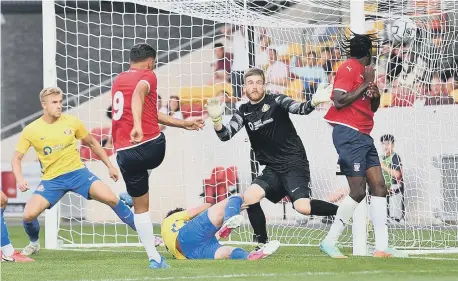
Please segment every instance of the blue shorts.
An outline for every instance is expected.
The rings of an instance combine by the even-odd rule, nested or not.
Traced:
[[[34,193],[40,195],[46,199],[50,204],[50,208],[56,204],[67,192],[71,191],[80,195],[89,200],[89,190],[93,182],[94,182],[100,179],[92,173],[85,167],[80,169],[67,173],[57,177],[50,180],[42,180],[37,188]]]
[[[333,136],[333,142],[339,156],[338,163],[340,166],[340,170],[343,175],[350,176],[366,176],[366,170],[375,166],[380,166],[380,162],[373,138],[369,135],[360,132],[351,128],[341,125],[336,125],[333,129],[332,138]]]
[[[208,216],[208,210],[207,210],[185,224],[180,230],[177,238],[182,254],[188,259],[213,259],[217,250],[222,246],[215,237],[215,235],[218,230],[211,222]]]

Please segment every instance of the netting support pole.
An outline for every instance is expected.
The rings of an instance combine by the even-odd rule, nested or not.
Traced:
[[[353,216],[352,232],[353,236],[353,255],[360,256],[364,256],[368,254],[367,247],[367,240],[368,236],[367,227],[367,195],[355,210]],[[350,0],[350,28],[353,32],[361,34],[365,32],[365,19],[364,0]]]
[[[56,25],[54,1],[50,0],[42,1],[43,49],[43,87],[57,86],[56,63]],[[51,209],[45,211],[45,249],[58,249],[58,203]]]
[[[246,32],[248,41],[247,43],[248,49],[249,68],[255,67],[255,46],[254,39],[255,41],[254,31],[254,27],[252,26],[246,26]],[[252,149],[250,149],[250,163],[252,176],[252,180],[254,180],[258,175],[259,170],[259,166],[257,162],[256,161],[254,153]]]

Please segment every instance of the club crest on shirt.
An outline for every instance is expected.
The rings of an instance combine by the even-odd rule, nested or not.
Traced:
[[[262,108],[262,112],[265,112],[269,110],[270,108],[271,107],[267,104],[264,104]]]
[[[64,132],[65,135],[71,135],[72,131],[71,129],[66,129]]]

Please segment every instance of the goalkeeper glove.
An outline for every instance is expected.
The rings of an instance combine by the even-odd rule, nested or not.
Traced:
[[[330,83],[326,88],[324,83],[320,83],[314,95],[313,95],[311,103],[313,107],[315,107],[320,104],[325,102],[329,102],[332,92],[333,87]]]
[[[225,104],[221,102],[219,98],[211,98],[207,100],[207,104],[205,106],[210,117],[215,125],[222,124],[222,116],[224,112],[225,108]]]

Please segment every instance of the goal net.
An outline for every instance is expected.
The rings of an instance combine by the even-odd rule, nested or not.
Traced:
[[[386,151],[379,138],[386,133],[394,136],[395,141],[392,147],[399,157],[387,156],[386,166],[402,171],[402,177],[386,179],[390,188],[389,215],[390,245],[413,250],[445,250],[457,248],[458,238],[458,122],[456,56],[456,6],[454,1],[366,1],[358,15],[351,6],[355,1],[232,1],[228,0],[198,1],[185,0],[153,1],[136,0],[115,2],[77,1],[45,1],[43,16],[48,25],[44,30],[44,40],[50,51],[45,56],[45,83],[55,83],[66,92],[66,107],[69,112],[80,117],[110,155],[112,162],[116,162],[111,146],[110,126],[111,104],[111,84],[116,75],[128,69],[128,50],[136,43],[148,42],[158,50],[156,69],[162,111],[180,118],[208,117],[203,106],[208,98],[218,96],[226,101],[225,123],[229,121],[231,112],[244,101],[242,73],[251,66],[266,70],[267,90],[285,94],[297,100],[310,100],[319,83],[332,83],[337,69],[345,58],[338,41],[352,29],[362,30],[362,26],[350,25],[355,18],[364,19],[364,32],[377,34],[383,44],[373,51],[378,85],[383,94],[380,108],[375,115],[375,126],[372,135],[382,158]],[[243,192],[262,169],[251,154],[246,132],[242,130],[231,141],[223,143],[216,136],[209,120],[206,128],[200,133],[164,127],[167,143],[167,152],[163,164],[150,175],[150,212],[155,225],[155,234],[160,235],[160,222],[168,210],[179,206],[187,208],[206,202],[220,201],[232,192]],[[111,209],[93,201],[87,201],[74,194],[69,194],[51,211],[46,223],[46,235],[60,247],[108,246],[139,245],[138,235],[116,218]],[[311,169],[313,198],[338,201],[349,191],[345,177],[336,175],[337,156],[331,138],[332,128],[322,120],[330,104],[322,105],[308,116],[291,116],[306,149]],[[285,245],[315,246],[324,238],[333,218],[303,216],[296,212],[286,198],[277,204],[262,200],[262,206],[267,218],[269,239],[278,239]],[[125,192],[124,181],[111,182],[105,167],[82,145],[79,151],[87,166],[118,193]],[[230,237],[230,242],[253,243],[253,231],[248,222]],[[352,228],[347,228],[340,241],[343,246],[352,246]],[[373,245],[373,234],[370,220],[361,225],[368,236],[367,245]],[[399,20],[400,15],[410,19],[414,26],[414,38],[409,36],[409,25]]]

